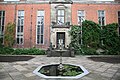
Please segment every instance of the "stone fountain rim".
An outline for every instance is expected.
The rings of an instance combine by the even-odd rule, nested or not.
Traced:
[[[83,71],[83,73],[76,76],[47,76],[43,74],[42,74],[39,72],[38,72],[42,67],[50,65],[55,65],[59,63],[55,63],[53,64],[43,64],[35,69],[33,72],[35,74],[43,78],[58,78],[56,79],[60,78],[73,79],[77,79],[82,77],[90,73],[83,67],[83,66],[75,64],[69,64],[67,65],[72,65],[80,67]]]

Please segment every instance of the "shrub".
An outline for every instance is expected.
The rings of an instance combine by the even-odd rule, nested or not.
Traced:
[[[45,55],[45,50],[35,48],[25,49],[15,49],[8,47],[1,47],[0,50],[0,54],[7,55],[12,55],[10,54],[15,55]]]
[[[33,48],[29,48],[31,49],[15,49],[15,51],[11,54],[22,55],[45,55],[45,51],[41,49]]]
[[[84,47],[82,48],[83,52],[83,55],[98,55],[98,53],[96,53],[96,49],[92,48]]]
[[[0,50],[0,54],[6,54],[4,55],[8,54],[12,54],[14,51],[14,49],[9,47],[1,47]]]

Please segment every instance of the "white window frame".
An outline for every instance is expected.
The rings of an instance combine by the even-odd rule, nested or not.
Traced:
[[[5,23],[5,11],[4,10],[0,10],[0,11],[2,14],[1,15],[3,16],[0,17],[1,21],[0,28],[0,38],[3,38],[3,41],[2,41],[4,44],[4,35]],[[4,17],[4,26],[3,23],[2,25],[3,20]],[[4,16],[3,15],[4,12]],[[3,30],[3,31],[2,32],[2,30]]]
[[[77,21],[78,25],[82,25],[82,23],[85,19],[85,11],[83,10],[78,10],[77,15]],[[81,15],[78,13],[80,12],[84,13]],[[80,16],[81,18],[82,19],[79,18]]]
[[[98,24],[102,26],[105,26],[106,24],[106,20],[105,13],[106,15],[105,10],[99,10],[98,10]],[[102,20],[101,18],[101,23],[99,23],[99,17],[105,17],[104,18],[104,25],[102,24]],[[99,16],[99,12],[103,12],[102,11],[104,12],[104,15],[100,16]]]
[[[36,27],[36,44],[39,45],[44,45],[44,33],[45,21],[45,11],[43,10],[39,10],[38,9],[37,14]],[[42,26],[41,28],[42,24],[40,23],[39,25],[38,22],[38,17],[41,18],[43,17],[43,34],[41,30]],[[38,34],[38,25],[40,26],[40,30],[39,39],[39,44],[38,41],[38,36],[37,38]],[[43,36],[43,42],[41,44],[41,36]]]
[[[57,24],[60,25],[64,24],[65,23],[65,9],[58,9],[57,11]],[[59,23],[58,21],[60,20],[58,18],[63,18],[64,20],[63,19],[62,23]],[[60,13],[59,15],[59,10],[61,14],[61,11],[63,11],[63,12],[62,16]]]
[[[24,21],[25,17],[24,19],[25,13],[25,11],[23,10],[18,10],[17,19],[16,34],[16,43],[19,45],[23,45],[24,44]],[[23,19],[23,23],[22,25],[21,22],[22,19],[20,18],[20,26],[19,25],[18,24],[19,17],[20,17],[24,18]],[[23,12],[22,16],[21,14],[19,14],[19,12]],[[23,26],[23,28],[21,32],[21,27],[19,27],[21,26]],[[19,37],[19,43],[17,43],[18,41],[17,40]],[[23,42],[20,41],[20,39],[23,39]],[[20,32],[17,31],[19,30]],[[18,30],[18,26],[19,28]]]

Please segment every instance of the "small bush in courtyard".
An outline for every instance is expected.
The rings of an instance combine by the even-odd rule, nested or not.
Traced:
[[[0,54],[7,55],[12,55],[10,54],[15,55],[45,55],[45,50],[35,48],[25,49],[15,49],[8,47],[1,47],[0,50]]]
[[[45,53],[45,51],[40,49],[35,48],[32,48],[28,49],[14,49],[16,50],[12,53],[14,54],[21,55],[25,55],[23,54],[28,55],[44,55]]]

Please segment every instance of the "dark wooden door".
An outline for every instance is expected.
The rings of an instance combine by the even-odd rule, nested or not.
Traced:
[[[64,41],[63,42],[64,48],[65,46],[65,32],[57,32],[57,38],[56,36],[57,40],[57,44],[56,42],[57,46],[58,49],[59,41],[60,40]]]

